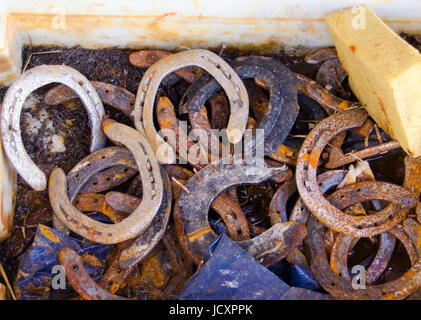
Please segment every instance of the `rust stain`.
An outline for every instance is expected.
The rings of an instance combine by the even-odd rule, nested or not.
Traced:
[[[211,226],[207,226],[199,229],[187,235],[188,240],[191,242],[202,236],[207,233],[212,231],[213,230],[209,227]]]
[[[51,241],[56,243],[60,242],[60,239],[51,232],[46,226],[42,225],[40,225],[40,230],[43,235]]]

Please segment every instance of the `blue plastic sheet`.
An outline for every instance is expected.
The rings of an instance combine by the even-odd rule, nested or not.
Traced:
[[[95,281],[99,280],[104,271],[108,254],[109,254],[113,246],[94,243],[89,241],[71,237],[66,235],[59,231],[44,225],[39,225],[36,232],[33,242],[26,252],[21,256],[17,274],[14,285],[18,299],[51,299],[64,298],[74,296],[74,292],[67,280],[65,289],[53,289],[51,286],[52,280],[56,273],[52,273],[52,270],[55,265],[59,265],[58,256],[60,249],[67,246],[81,254],[87,271]]]
[[[257,300],[262,299],[269,300],[280,299],[285,292],[289,289],[289,286],[281,280],[274,274],[257,262],[254,258],[223,234],[212,253],[210,258],[194,276],[188,281],[177,299],[200,300],[207,300],[211,299],[220,300]]]
[[[266,268],[259,263],[250,255],[231,240],[225,235],[221,235],[215,243],[210,247],[210,258],[194,276],[188,281],[178,297],[181,300],[298,300],[323,300],[332,298],[327,294],[325,294],[303,288],[288,285],[272,271],[286,274],[292,267],[284,260],[269,269]],[[304,281],[309,275],[302,275],[296,276],[295,282],[300,277],[300,284],[311,286]]]

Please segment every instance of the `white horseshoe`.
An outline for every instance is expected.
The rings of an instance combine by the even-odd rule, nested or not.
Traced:
[[[1,113],[1,131],[4,150],[10,162],[28,185],[39,192],[45,189],[47,184],[47,180],[45,175],[35,164],[30,158],[25,149],[22,140],[20,126],[20,117],[24,102],[33,91],[45,85],[52,83],[61,83],[69,87],[75,91],[81,100],[88,114],[91,128],[91,143],[90,147],[91,153],[104,147],[106,142],[106,138],[102,130],[101,124],[105,113],[102,103],[95,89],[86,77],[76,70],[70,67],[62,65],[42,65],[33,68],[27,71],[17,80],[10,86],[4,98]]]

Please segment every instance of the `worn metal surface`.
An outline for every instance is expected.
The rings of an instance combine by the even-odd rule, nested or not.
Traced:
[[[311,98],[320,104],[328,115],[331,115],[338,111],[348,109],[359,105],[359,103],[346,100],[344,100],[332,94],[315,81],[312,80],[303,75],[296,73],[296,75],[298,82],[298,91],[302,93]]]
[[[33,188],[38,191],[44,190],[47,184],[47,180],[44,174],[33,162],[25,150],[22,140],[20,126],[20,117],[24,102],[31,92],[45,85],[56,82],[62,83],[73,89],[80,98],[88,114],[92,133],[90,149],[93,152],[105,146],[106,140],[101,127],[101,123],[105,113],[101,100],[95,90],[90,83],[83,75],[73,68],[62,65],[41,65],[27,71],[16,81],[10,86],[5,96],[2,104],[1,119],[1,129],[3,145],[4,150],[10,161],[22,178]]]
[[[95,89],[102,102],[113,107],[130,117],[134,107],[135,97],[136,96],[124,88],[107,83],[98,81],[89,81]],[[46,92],[43,100],[46,105],[58,105],[78,98],[79,97],[76,92],[66,85],[57,85]]]
[[[269,206],[269,215],[272,226],[273,225],[280,222],[288,222],[287,209],[286,207],[288,199],[297,191],[296,184],[294,176],[293,178],[283,183],[278,189],[272,198],[271,202]]]
[[[244,145],[245,152],[251,151],[260,143],[264,143],[264,151],[266,155],[275,152],[280,146],[293,126],[298,112],[297,90],[296,78],[292,72],[281,63],[271,58],[258,56],[251,56],[238,58],[231,63],[235,71],[241,79],[254,78],[259,78],[264,80],[268,85],[270,89],[270,97],[267,111],[256,128],[264,130],[263,135],[264,141],[256,141],[249,145]],[[191,86],[186,93],[187,98],[185,103],[187,107],[188,112],[199,112],[202,106],[220,87],[217,82],[207,75],[205,75]]]
[[[133,116],[136,128],[147,136],[159,160],[165,163],[171,163],[175,160],[165,156],[165,153],[170,146],[159,136],[155,129],[153,122],[154,113],[153,110],[156,93],[161,80],[169,73],[182,67],[194,65],[201,67],[211,74],[222,85],[229,99],[231,112],[227,130],[228,139],[232,143],[236,143],[240,141],[247,124],[249,104],[247,92],[241,80],[235,72],[225,61],[215,54],[206,50],[198,49],[181,52],[167,57],[160,60],[148,69],[142,78],[136,97],[135,108],[133,112]]]
[[[389,141],[378,145],[361,150],[350,153],[344,155],[344,154],[340,147],[333,146],[329,154],[329,161],[325,165],[326,168],[333,169],[355,162],[355,161],[368,158],[382,154],[388,151],[400,148],[400,145],[398,141]]]
[[[395,299],[403,299],[415,291],[421,284],[421,260],[417,252],[417,245],[407,234],[400,225],[396,226],[388,231],[403,243],[411,259],[412,267],[403,276],[396,280],[382,284],[376,285],[368,285],[363,289],[355,290],[350,282],[338,276],[330,267],[324,246],[323,236],[327,228],[312,215],[309,220],[308,228],[308,235],[305,241],[309,245],[311,252],[311,268],[319,284],[336,299],[359,299],[363,300],[372,299],[384,299],[388,300]]]
[[[188,153],[195,144],[195,142],[190,139],[187,132],[182,129],[179,125],[179,120],[177,119],[173,104],[171,102],[167,97],[162,96],[159,97],[157,102],[156,109],[157,120],[160,127],[162,131],[164,138],[168,135],[167,130],[171,130],[175,138],[175,141],[168,137],[168,144],[173,148],[174,148],[179,158],[183,159],[187,162],[193,163],[196,166],[200,166],[204,164],[208,163],[208,156],[202,157],[202,154],[199,148],[194,156],[193,156]]]
[[[209,104],[211,113],[210,114],[210,124],[212,128],[223,130],[227,126],[229,119],[230,112],[229,109],[229,103],[227,99],[224,94],[220,93],[215,95],[209,99]],[[251,98],[250,96],[249,94],[249,98]],[[251,104],[251,99],[250,102]]]
[[[63,171],[59,168],[55,169],[50,178],[49,189],[49,195],[52,207],[55,213],[58,217],[69,229],[94,242],[106,243],[110,244],[122,242],[138,235],[149,227],[153,218],[158,210],[162,200],[163,186],[158,164],[152,149],[145,138],[137,131],[129,127],[107,119],[104,123],[104,132],[113,141],[124,144],[132,153],[136,161],[142,180],[143,191],[141,203],[131,215],[119,223],[111,225],[97,222],[84,215],[73,206],[67,194],[67,178]]]
[[[337,56],[336,48],[330,48],[324,48],[318,49],[312,52],[305,55],[304,60],[306,63],[313,64],[318,64],[323,62],[329,59],[333,59],[338,57]]]
[[[109,147],[97,151],[89,155],[83,159],[68,173],[67,180],[67,192],[70,202],[73,203],[77,194],[83,191],[86,192],[97,191],[102,189],[101,184],[93,185],[97,180],[96,174],[103,176],[103,172],[108,169],[117,167],[123,167],[123,177],[132,170],[138,170],[132,154],[126,147]],[[68,233],[69,229],[54,215],[53,220],[53,224],[54,228]],[[92,184],[92,188],[89,187],[91,182]],[[118,177],[117,181],[121,181]],[[86,188],[83,187],[87,184]]]
[[[386,184],[381,184],[377,185],[384,191],[376,192],[368,188],[363,189],[367,200],[383,199],[393,202],[394,209],[387,208],[373,215],[367,216],[353,216],[345,213],[338,209],[326,200],[319,188],[317,181],[317,168],[320,156],[324,148],[335,135],[348,129],[362,125],[367,117],[367,113],[359,108],[339,112],[329,117],[322,121],[312,130],[303,143],[298,158],[296,170],[296,175],[297,187],[301,197],[305,204],[318,219],[331,229],[338,232],[342,232],[350,236],[368,236],[378,234],[386,231],[401,221],[405,215],[405,212],[415,205],[415,199],[411,193],[396,185]],[[377,226],[373,225],[393,213],[397,210],[401,211],[391,219]],[[363,191],[360,195],[358,191],[354,196],[361,196]]]
[[[160,169],[163,183],[163,190],[162,201],[160,206],[149,227],[137,237],[131,245],[121,253],[119,261],[120,265],[124,268],[127,268],[136,264],[147,256],[162,238],[167,228],[168,223],[172,207],[172,193],[170,180],[164,169]]]
[[[379,235],[379,247],[375,257],[366,271],[366,280],[368,284],[371,284],[378,280],[382,274],[386,269],[392,255],[395,247],[396,239],[394,235],[388,232],[385,232]],[[339,276],[348,281],[351,281],[351,277],[348,270],[348,257],[352,244],[355,242],[356,238],[347,236],[343,234],[338,234],[331,251],[330,260],[330,265],[333,271]]]
[[[210,205],[217,196],[230,187],[241,184],[256,184],[267,179],[278,172],[279,168],[260,167],[255,165],[244,164],[223,164],[221,160],[207,166],[199,172],[200,180],[196,175],[187,182],[186,187],[191,190],[190,194],[183,191],[175,204],[174,218],[178,239],[186,253],[197,265],[208,255],[208,248],[217,237],[210,227],[207,217]],[[305,228],[303,224],[286,223],[284,224],[277,224],[262,234],[250,240],[237,242],[240,246],[244,248],[265,265],[271,265],[284,257],[293,249],[300,244],[305,235]]]
[[[183,288],[188,279],[192,276],[193,272],[193,264],[186,259],[184,257],[183,253],[180,248],[176,241],[176,236],[173,230],[169,229],[164,235],[162,239],[162,242],[171,261],[172,273],[171,279],[170,279],[162,293],[158,298],[166,299],[170,299],[176,297]]]
[[[114,295],[108,291],[105,290],[92,280],[92,279],[84,267],[83,262],[80,256],[72,249],[68,247],[65,247],[60,250],[59,254],[59,258],[60,264],[65,268],[66,277],[69,281],[74,290],[82,297],[87,300],[125,300],[125,298]]]
[[[135,66],[142,68],[148,68],[152,65],[157,62],[161,59],[169,56],[174,53],[168,51],[162,50],[141,50],[130,54],[129,59],[130,63]],[[186,67],[173,71],[176,75],[189,83],[192,83],[198,78],[197,71],[198,68],[192,67]]]
[[[342,66],[340,60],[336,57],[337,58],[332,58],[325,61],[320,67],[317,73],[316,78],[316,82],[325,88],[330,92],[337,93],[343,93],[343,94],[347,93],[342,86],[343,82],[348,75]]]
[[[99,171],[94,175],[84,184],[80,190],[81,193],[96,193],[105,191],[113,188],[120,185],[128,180],[134,176],[137,172],[137,168],[128,168],[128,166],[122,165],[118,165]]]

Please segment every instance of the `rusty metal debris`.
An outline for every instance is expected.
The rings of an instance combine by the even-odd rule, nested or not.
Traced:
[[[227,129],[228,140],[232,143],[236,143],[240,141],[247,124],[249,104],[247,92],[241,80],[234,70],[222,59],[215,54],[206,50],[197,49],[182,52],[172,55],[157,62],[149,68],[144,75],[138,89],[133,116],[136,128],[142,133],[146,134],[158,159],[165,163],[172,163],[174,158],[168,154],[170,146],[158,135],[153,124],[153,118],[154,114],[153,109],[156,93],[161,80],[169,73],[182,67],[194,65],[202,68],[211,74],[221,85],[227,94],[230,104],[231,113]]]
[[[200,182],[196,177],[192,177],[185,186],[193,191],[189,194],[183,191],[175,204],[174,215],[177,235],[183,249],[193,262],[200,264],[207,255],[209,247],[217,237],[209,225],[207,215],[210,205],[217,195],[230,187],[243,183],[251,184],[261,182],[275,174],[279,169],[275,168],[259,167],[247,164],[237,165],[225,165],[221,160],[207,166],[199,172],[201,178]],[[287,255],[295,247],[300,244],[305,234],[305,228],[303,224],[287,223],[275,225],[270,229],[257,237],[246,241],[241,241],[237,243],[264,265],[271,265]]]
[[[92,280],[85,268],[83,264],[82,260],[78,254],[70,248],[66,247],[60,250],[59,257],[60,264],[64,267],[66,274],[67,278],[77,293],[82,297],[87,300],[125,300],[125,298],[114,295],[110,292],[104,289]]]
[[[361,189],[358,189],[351,195],[360,197],[364,194],[367,200],[382,199],[392,202],[392,205],[376,214],[367,216],[354,216],[346,214],[328,202],[321,192],[317,182],[317,169],[320,156],[324,148],[334,136],[348,129],[362,125],[367,117],[366,111],[358,108],[357,109],[345,110],[337,113],[320,122],[310,133],[301,147],[297,163],[296,175],[297,187],[301,197],[305,204],[316,217],[330,228],[338,232],[342,232],[350,236],[368,236],[378,234],[386,231],[403,220],[406,212],[416,204],[413,195],[402,188],[396,185],[377,183],[378,191],[383,190],[377,193],[363,184]],[[391,219],[378,225],[375,224],[392,215]],[[393,195],[391,198],[387,195]]]
[[[131,118],[131,114],[134,108],[135,96],[127,90],[121,87],[106,83],[97,81],[91,81],[90,83],[95,89],[103,103],[111,106],[120,111]],[[50,89],[44,96],[44,103],[51,106],[57,105],[79,98],[76,92],[66,85],[58,85]]]
[[[246,292],[242,288],[260,288],[269,299],[418,299],[421,294],[421,231],[421,160],[402,155],[399,144],[382,131],[358,102],[344,100],[353,97],[334,48],[323,48],[300,58],[313,71],[301,75],[286,68],[293,62],[260,56],[232,56],[229,52],[221,58],[224,45],[219,56],[207,50],[188,50],[175,54],[161,50],[143,50],[130,54],[128,59],[132,66],[147,69],[141,80],[127,82],[128,70],[122,69],[119,81],[90,81],[67,66],[42,66],[30,69],[10,87],[3,102],[1,128],[6,154],[26,183],[37,190],[45,189],[43,180],[49,179],[48,195],[52,209],[41,223],[53,223],[54,228],[31,222],[32,206],[24,209],[23,236],[30,238],[24,228],[36,228],[35,238],[24,254],[12,285],[18,299],[54,299],[58,296],[75,299],[184,299],[202,297],[261,297],[259,292]],[[62,104],[76,110],[81,103],[68,101],[80,99],[88,113],[92,134],[89,148],[68,166],[46,159],[36,162],[36,154],[25,151],[19,127],[19,115],[26,99],[35,89],[53,82],[60,82],[36,98],[53,109]],[[49,267],[60,262],[72,289],[59,293],[50,285],[53,274]],[[265,130],[262,140],[246,145],[239,156],[234,150],[247,133],[246,127],[256,136],[256,128]],[[356,264],[364,267],[365,287],[354,289],[355,279],[352,269]],[[258,149],[259,143],[264,143],[262,162],[248,162],[240,157]],[[382,166],[386,161],[400,166],[393,177]],[[233,294],[226,285],[229,278],[242,283]],[[227,130],[228,144],[212,129]],[[106,118],[102,104],[116,108]],[[103,80],[106,67],[91,79]],[[43,251],[47,261],[36,261]],[[229,151],[226,158],[219,157],[221,151]],[[38,200],[28,196],[24,199],[29,203]],[[136,96],[125,88],[138,90]],[[248,269],[239,263],[247,260]],[[112,120],[121,119],[129,126]],[[236,253],[241,253],[244,260],[237,258]],[[206,135],[202,140],[197,130]]]
[[[411,269],[398,279],[384,284],[374,285],[368,285],[364,288],[354,289],[351,282],[346,280],[335,273],[329,264],[325,249],[323,243],[323,234],[326,228],[322,223],[316,220],[315,216],[311,216],[308,226],[309,227],[308,234],[306,241],[310,248],[311,252],[311,268],[319,284],[336,299],[359,299],[363,300],[372,299],[403,299],[415,291],[421,284],[421,260],[418,255],[417,250],[417,245],[400,226],[396,226],[387,231],[391,233],[403,243],[410,257],[412,265]]]
[[[250,152],[260,143],[264,143],[264,154],[270,154],[276,151],[281,145],[294,124],[298,111],[298,107],[296,87],[296,79],[293,73],[288,70],[283,64],[271,58],[254,56],[248,57],[241,57],[232,62],[235,71],[241,79],[254,78],[259,78],[266,82],[270,89],[270,97],[267,110],[256,128],[264,130],[264,141],[255,141],[251,144],[244,147],[246,152]],[[220,87],[216,81],[205,75],[190,86],[186,93],[187,99],[185,103],[187,111],[195,114],[204,109],[202,106]]]

